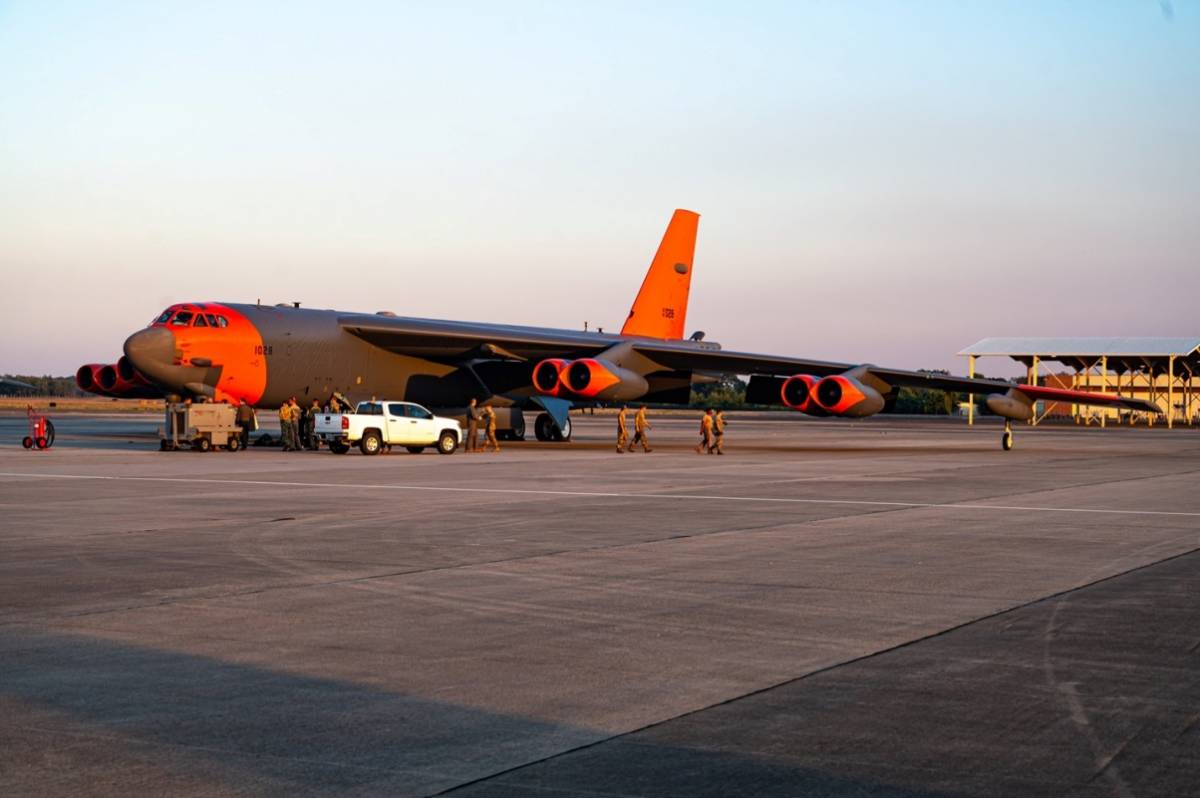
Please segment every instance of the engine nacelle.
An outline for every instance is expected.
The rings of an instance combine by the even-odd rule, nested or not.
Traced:
[[[626,401],[636,399],[646,394],[650,386],[644,377],[600,358],[585,358],[568,363],[560,372],[560,382],[571,393],[581,397],[609,401]]]
[[[570,362],[563,359],[548,359],[540,362],[533,368],[532,381],[534,388],[540,393],[552,396],[557,396],[565,390],[559,375]]]
[[[1010,420],[1027,421],[1031,419],[1034,413],[1032,401],[1023,395],[1019,397],[1013,395],[1015,391],[1011,390],[1005,394],[991,394],[986,397],[986,405],[991,412]]]
[[[817,383],[813,392],[816,404],[833,415],[859,418],[873,415],[883,410],[885,403],[884,397],[876,389],[864,384],[856,378],[844,375],[836,375],[823,378]]]
[[[816,403],[814,395],[814,389],[819,380],[816,376],[804,374],[797,374],[784,381],[781,387],[781,400],[785,406],[798,411],[807,413],[814,409],[820,410]]]
[[[101,364],[88,364],[80,367],[77,371],[75,379],[77,385],[81,390],[101,396],[109,396],[101,387],[99,381],[99,373],[105,367]]]

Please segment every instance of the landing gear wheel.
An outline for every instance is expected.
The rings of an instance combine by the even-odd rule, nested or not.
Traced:
[[[543,413],[538,415],[535,421],[535,435],[538,441],[552,441],[561,442],[570,440],[572,429],[570,418],[566,420],[565,429],[560,430],[548,413]]]
[[[231,452],[235,452],[239,450],[240,446],[240,439],[235,436],[231,436],[228,440],[227,445],[227,449]]]
[[[1003,451],[1010,451],[1013,447],[1013,436],[1010,423],[1006,421],[1004,430],[1001,441]]]
[[[25,436],[22,440],[22,446],[26,449],[30,449],[34,446],[34,442],[33,438],[29,436]]]
[[[449,430],[445,430],[440,435],[438,439],[437,445],[438,453],[446,455],[454,453],[458,446],[458,440],[455,434]]]
[[[421,454],[424,450],[425,446],[406,446],[407,451],[412,454]]]
[[[551,434],[552,423],[549,415],[545,413],[540,413],[535,420],[535,436],[538,441],[547,441],[551,440]]]
[[[524,441],[526,433],[526,425],[522,414],[514,409],[511,422],[511,426],[507,433],[507,439],[513,441]]]
[[[360,441],[360,450],[363,455],[371,456],[379,453],[382,447],[382,441],[378,433],[371,431],[365,433]]]

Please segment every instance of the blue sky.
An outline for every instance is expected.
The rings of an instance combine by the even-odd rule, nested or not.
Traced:
[[[324,307],[555,326],[619,326],[673,208],[688,207],[702,214],[689,326],[732,348],[912,367],[965,367],[952,353],[981,337],[1006,334],[1193,335],[1200,238],[1200,8],[1192,3],[1113,2],[780,3],[352,3],[0,3],[0,260],[7,288],[0,296],[0,372],[72,372],[78,363],[116,360],[125,336],[170,302],[191,299],[293,301]]]

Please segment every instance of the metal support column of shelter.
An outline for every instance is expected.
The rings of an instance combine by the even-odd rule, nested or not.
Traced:
[[[975,401],[974,394],[968,394],[968,425],[973,427]],[[975,369],[976,355],[968,355],[968,378],[974,378],[975,374]]]
[[[1100,359],[1100,370],[1101,382],[1100,393],[1107,393],[1108,374],[1107,365],[1107,355],[1102,355]],[[1106,428],[1107,410],[1102,410],[1100,416],[1101,422],[1100,424],[1102,428]]]
[[[1173,429],[1174,405],[1174,372],[1175,356],[1171,354],[1168,358],[1167,419],[1167,425],[1168,429]]]
[[[1038,370],[1040,359],[1038,355],[1033,355],[1029,369],[1027,381],[1032,386],[1038,385]],[[1031,417],[1029,421],[1030,426],[1036,426],[1039,420],[1035,409],[1034,413]]]

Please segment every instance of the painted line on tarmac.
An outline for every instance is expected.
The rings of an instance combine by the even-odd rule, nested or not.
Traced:
[[[1125,509],[1075,508],[1035,506],[891,501],[778,497],[729,496],[704,494],[644,493],[552,490],[546,489],[493,488],[351,483],[324,483],[216,478],[59,474],[0,472],[0,478],[10,478],[115,481],[251,486],[289,487],[348,490],[383,490],[594,498],[655,499],[822,505],[834,505],[928,509],[1010,511],[1138,516],[1200,517],[1200,512]]]

